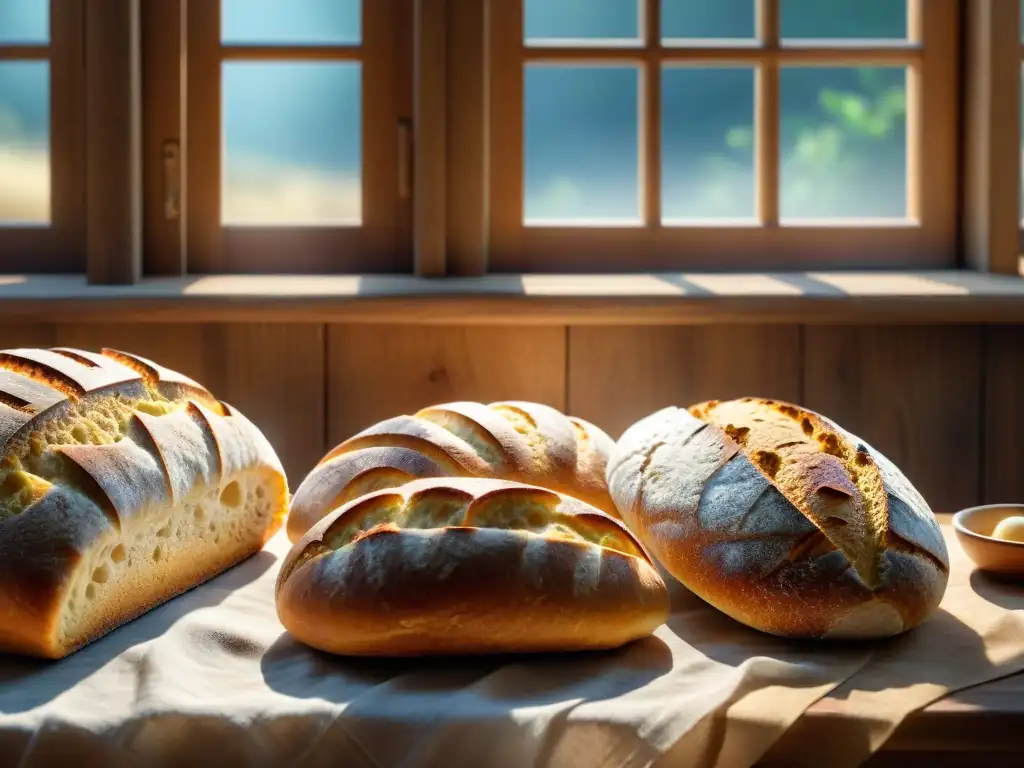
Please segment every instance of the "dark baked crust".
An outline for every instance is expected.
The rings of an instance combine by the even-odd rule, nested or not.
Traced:
[[[705,600],[745,624],[772,634],[811,638],[877,637],[898,634],[922,622],[939,604],[948,580],[948,556],[938,523],[926,502],[894,465],[874,448],[819,414],[778,401],[748,398],[724,403],[703,403],[689,409],[665,408],[636,423],[623,434],[607,466],[610,491],[626,521],[668,572]],[[803,444],[776,418],[792,419],[807,440]]]
[[[612,648],[650,634],[668,618],[668,591],[638,541],[617,520],[577,500],[539,487],[492,479],[440,478],[413,481],[400,487],[368,494],[330,513],[301,538],[283,562],[276,587],[278,614],[286,629],[300,641],[327,652],[348,655],[386,656],[557,651]]]
[[[618,514],[605,485],[606,462],[614,441],[598,427],[542,404],[510,401],[487,405],[473,402],[453,402],[426,408],[413,415],[402,415],[375,424],[333,448],[300,484],[293,499],[287,525],[288,536],[294,542],[331,510],[366,493],[396,486],[415,478],[442,477],[489,477],[539,485],[576,497],[617,518]]]

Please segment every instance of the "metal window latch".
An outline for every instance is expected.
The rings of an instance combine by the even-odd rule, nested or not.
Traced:
[[[412,192],[413,158],[413,133],[412,120],[403,117],[398,123],[398,192],[400,199],[407,200],[411,198]]]
[[[181,174],[180,147],[178,140],[168,140],[163,142],[161,150],[162,156],[164,198],[163,210],[165,219],[170,221],[179,219],[180,213],[180,196]]]

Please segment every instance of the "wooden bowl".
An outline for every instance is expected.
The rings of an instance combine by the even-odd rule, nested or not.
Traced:
[[[1024,579],[1024,543],[1011,542],[993,538],[991,534],[1002,519],[1008,516],[1024,515],[1024,504],[995,504],[967,508],[960,511],[953,516],[952,522],[958,541],[965,552],[979,569],[1007,577]]]

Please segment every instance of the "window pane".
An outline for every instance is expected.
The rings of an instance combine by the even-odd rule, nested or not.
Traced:
[[[640,7],[637,0],[524,0],[524,17],[525,37],[528,42],[573,39],[626,39],[635,40],[640,37]],[[516,0],[501,0],[512,2]]]
[[[49,68],[46,62],[0,61],[0,224],[7,225],[29,224],[33,225],[48,224],[50,220],[49,102]]]
[[[46,44],[49,39],[49,0],[0,0],[0,44]]]
[[[755,216],[754,125],[754,94],[755,70],[749,67],[721,68],[665,67],[662,76],[662,216],[665,223],[682,220],[707,219],[751,219]]]
[[[792,219],[905,218],[907,211],[906,68],[783,67],[781,74],[781,217]]]
[[[361,0],[222,0],[222,41],[226,44],[359,45],[361,38]]]
[[[906,39],[908,30],[908,17],[907,0],[781,0],[781,35],[785,39]]]
[[[554,224],[561,223],[605,225],[639,224],[638,129],[639,69],[631,66],[565,66],[531,65],[526,67],[524,116],[525,216],[527,224]]]
[[[226,62],[223,73],[224,172],[223,178],[222,219],[225,224],[327,225],[358,224],[361,220],[361,66],[355,62]]]
[[[661,0],[661,33],[664,40],[679,39],[753,39],[756,34],[755,0]]]

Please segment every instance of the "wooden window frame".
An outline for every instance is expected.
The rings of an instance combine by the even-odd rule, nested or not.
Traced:
[[[602,272],[675,269],[945,268],[957,266],[958,57],[958,3],[954,0],[910,0],[909,43],[862,48],[786,45],[779,42],[779,0],[758,0],[759,45],[734,48],[663,48],[660,41],[657,0],[645,0],[646,43],[642,48],[526,47],[523,41],[523,3],[493,0],[489,4],[490,81],[489,86],[488,272]],[[778,226],[777,150],[778,76],[780,62],[830,65],[903,63],[912,69],[908,77],[908,145],[909,217],[920,225],[870,226]],[[523,189],[523,64],[527,61],[568,61],[640,63],[644,106],[641,117],[642,194],[646,225],[641,227],[526,227],[522,225]],[[673,61],[759,64],[756,105],[759,226],[704,226],[662,227],[659,222],[659,154],[657,143],[658,109],[659,63]],[[930,115],[929,130],[919,130],[918,115]]]
[[[969,0],[964,16],[964,34],[966,57],[963,106],[965,131],[963,154],[964,178],[964,254],[967,265],[978,272],[1019,275],[1019,254],[1021,250],[1020,188],[1021,184],[1021,68],[1024,55],[1020,31],[1020,3],[1016,0]]]
[[[187,0],[187,114],[185,168],[188,273],[361,272],[409,272],[413,265],[409,239],[408,204],[399,194],[402,155],[400,124],[411,112],[410,68],[401,55],[407,48],[408,25],[404,23],[402,0],[363,0],[361,44],[353,46],[222,46],[220,42],[220,1]],[[362,221],[358,227],[292,227],[222,226],[221,221],[221,63],[227,59],[253,61],[359,61],[362,66]]]
[[[49,42],[36,45],[0,45],[0,61],[49,61],[49,90],[50,112],[49,145],[51,201],[49,225],[21,227],[0,224],[0,272],[56,273],[81,272],[85,270],[85,180],[86,176],[85,51],[85,0],[51,0],[49,16]]]
[[[186,275],[189,251],[183,236],[187,219],[167,220],[164,216],[161,146],[168,137],[188,138],[189,113],[174,99],[157,98],[153,80],[166,92],[185,93],[188,72],[181,45],[186,32],[185,3],[203,0],[61,0],[51,16],[53,228],[0,231],[0,271],[25,272],[81,272],[85,268],[90,283],[135,283],[143,275]],[[479,275],[490,271],[616,271],[707,266],[720,270],[779,267],[780,227],[729,235],[702,229],[689,232],[695,246],[651,247],[629,231],[629,262],[613,258],[616,243],[583,242],[577,236],[549,243],[553,261],[510,246],[501,228],[510,222],[501,202],[510,192],[494,182],[508,172],[508,158],[494,151],[502,129],[492,64],[502,53],[501,40],[490,34],[507,13],[507,0],[412,0],[414,29],[404,29],[402,48],[415,62],[415,77],[408,77],[396,98],[410,107],[417,140],[413,144],[415,193],[404,223],[416,275]],[[958,6],[960,15],[942,13],[941,36],[960,34],[963,69],[961,82],[933,98],[942,110],[957,102],[960,118],[945,130],[961,130],[954,143],[958,164],[946,157],[923,165],[935,181],[927,187],[944,200],[943,227],[936,227],[933,246],[902,247],[890,238],[884,252],[873,251],[862,239],[850,244],[836,228],[804,229],[783,255],[794,267],[963,266],[978,272],[1020,275],[1020,68],[1024,53],[1019,34],[1019,3],[1004,0],[933,0]],[[948,73],[958,68],[953,56],[940,62],[929,47],[919,54],[922,65]],[[0,57],[40,59],[42,51],[15,51],[8,47]],[[345,263],[332,262],[325,271],[357,271]],[[771,97],[771,83],[763,79],[760,89]],[[293,254],[297,248],[292,237],[283,252]],[[762,18],[775,0],[762,0]],[[776,53],[774,49],[755,50],[754,57]],[[413,61],[397,68],[413,73]],[[180,191],[187,205],[188,184]]]

